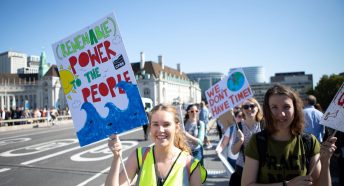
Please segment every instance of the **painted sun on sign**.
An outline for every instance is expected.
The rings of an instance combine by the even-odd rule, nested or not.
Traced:
[[[72,99],[70,95],[67,95],[71,93],[76,93],[76,91],[75,89],[81,85],[81,82],[79,78],[78,80],[78,75],[72,75],[74,74],[70,71],[72,67],[68,66],[68,69],[63,69],[63,66],[61,65],[59,70],[61,83],[63,88],[64,93],[67,97],[67,98],[71,100]]]

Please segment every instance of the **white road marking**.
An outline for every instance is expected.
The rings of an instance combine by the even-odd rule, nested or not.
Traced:
[[[3,172],[11,170],[10,168],[2,168],[1,170],[0,168],[0,173]]]
[[[50,128],[49,130],[42,131],[38,132],[25,134],[14,136],[9,137],[5,138],[0,138],[0,140],[4,140],[9,139],[22,137],[31,136],[39,134],[43,134],[44,132],[44,134],[48,133],[61,131],[64,130],[69,130],[73,128],[74,127],[67,127],[69,128],[58,129],[54,130]]]
[[[9,139],[0,140],[0,146],[2,146],[15,143],[28,141],[32,139],[30,138],[7,138]]]
[[[23,165],[27,165],[43,160],[48,159],[62,154],[75,150],[82,148],[79,146],[72,148],[61,151],[56,153],[50,154],[46,156],[45,156],[35,159],[21,163]]]
[[[104,173],[110,170],[110,167],[107,167],[107,168],[96,174],[83,182],[77,185],[78,186],[83,186],[95,179]]]
[[[46,151],[62,147],[77,143],[78,142],[77,139],[58,139],[60,140],[55,140],[47,142],[19,148],[0,153],[0,156],[5,157],[10,157],[23,156],[35,154]]]
[[[70,149],[68,149],[55,153],[45,156],[35,159],[31,160],[21,163],[23,165],[27,165],[40,161],[54,157],[71,151],[76,150],[81,148],[82,147],[78,146]],[[119,136],[121,136],[135,132],[139,130],[143,130],[140,128],[136,128],[136,129],[129,131],[123,133],[118,135]],[[102,142],[106,140],[107,140],[109,139],[105,139],[101,140],[97,142],[96,142],[92,144],[96,144]]]
[[[76,186],[83,186],[100,176],[104,173],[110,170],[110,167],[107,167],[107,168],[96,174],[90,178],[79,184]],[[126,161],[128,157],[127,157],[123,159],[123,163],[124,162]],[[149,145],[150,146],[154,145],[153,144],[153,143]],[[126,149],[124,150],[130,150],[128,149],[130,148]]]
[[[81,152],[72,156],[70,160],[82,162],[89,161],[98,161],[107,159],[111,157],[113,157],[113,153],[109,149],[107,144],[104,144],[91,149]],[[131,141],[122,141],[122,145],[123,151],[127,149],[131,148],[137,145],[138,143],[139,142]]]
[[[88,179],[81,183],[76,186],[83,186],[95,179],[100,176],[104,173],[110,170],[110,167],[107,167],[107,168],[101,171]],[[126,161],[128,157],[126,158],[124,158],[123,161],[124,162]]]

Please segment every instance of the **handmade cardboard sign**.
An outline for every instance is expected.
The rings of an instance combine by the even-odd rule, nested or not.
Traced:
[[[235,114],[232,113],[233,111],[234,110],[230,110],[226,112],[219,116],[218,119],[219,123],[222,125],[224,130],[225,130],[231,125],[235,123],[235,120],[233,115]]]
[[[253,97],[253,94],[243,71],[242,68],[238,68],[230,70],[229,75],[214,85],[205,92],[206,96],[210,110],[215,118],[217,118],[221,115],[238,105],[239,105],[249,98]]]
[[[52,46],[60,76],[60,81],[71,112],[74,125],[80,145],[83,146],[103,139],[112,134],[117,134],[148,123],[147,117],[143,106],[133,71],[129,62],[114,14],[112,13],[87,27],[57,42]]]

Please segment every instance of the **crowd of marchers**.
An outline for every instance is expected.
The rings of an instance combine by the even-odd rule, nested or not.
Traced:
[[[330,166],[331,158],[336,157],[343,166],[344,151],[343,144],[343,133],[338,131],[335,136],[330,132],[326,132],[325,128],[319,123],[323,113],[316,106],[316,98],[310,95],[306,99],[302,100],[296,91],[287,86],[281,85],[275,85],[266,92],[262,107],[255,98],[249,98],[232,110],[234,117],[233,123],[222,123],[217,119],[218,133],[222,139],[216,150],[217,153],[222,153],[224,149],[228,149],[228,162],[235,170],[228,180],[228,185],[278,185],[282,186],[305,185],[332,185]],[[166,104],[160,104],[154,107],[149,114],[148,135],[154,146],[140,147],[132,151],[124,166],[126,169],[120,168],[122,149],[121,142],[117,135],[111,135],[108,145],[114,156],[105,185],[125,185],[129,184],[146,185],[201,185],[206,182],[207,173],[203,161],[203,150],[213,150],[208,135],[210,114],[206,104],[189,104],[182,119],[174,106]],[[344,177],[341,174],[339,182],[342,186]]]
[[[47,118],[52,121],[56,119],[59,116],[66,116],[70,115],[70,111],[69,111],[68,107],[64,109],[52,107],[49,109],[45,108],[25,109],[25,108],[21,106],[22,107],[16,107],[12,109],[12,107],[9,111],[7,108],[1,109],[0,110],[0,121],[3,120],[3,121],[17,119],[26,119],[28,120],[24,121],[6,122],[6,126],[18,125],[35,123],[40,122],[39,118],[42,118],[42,121],[44,121],[43,118]]]

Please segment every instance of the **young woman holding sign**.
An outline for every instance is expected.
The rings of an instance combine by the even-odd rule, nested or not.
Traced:
[[[227,160],[228,162],[233,168],[234,169],[236,165],[236,161],[238,157],[239,154],[233,154],[231,149],[233,144],[234,138],[233,140],[234,132],[236,132],[236,127],[235,123],[239,123],[242,121],[243,114],[239,106],[237,106],[233,109],[235,120],[235,122],[234,122],[228,127],[227,128],[224,134],[224,136],[222,140],[221,141],[220,139],[221,143],[216,149],[217,154],[221,153],[227,146]]]
[[[150,136],[154,144],[152,147],[140,147],[133,151],[126,162],[124,170],[120,171],[120,167],[122,150],[123,149],[117,135],[112,135],[108,145],[114,155],[112,165],[106,180],[106,186],[113,185],[128,185],[127,181],[131,182],[136,174],[138,177],[135,185],[154,185],[158,186],[167,185],[171,185],[186,186],[190,185],[197,186],[204,182],[206,178],[206,172],[197,159],[193,158],[190,154],[190,150],[185,141],[186,141],[180,126],[180,120],[175,108],[173,106],[160,104],[153,108],[150,115],[150,124],[149,128],[150,132]],[[128,176],[126,181],[126,171]]]
[[[248,143],[248,142],[253,134],[258,132],[262,130],[262,124],[261,124],[263,117],[263,113],[260,106],[258,102],[255,98],[249,98],[243,102],[241,107],[243,112],[243,118],[245,119],[238,123],[237,127],[238,127],[237,131],[235,132],[233,137],[234,141],[232,148],[232,153],[234,154],[239,153],[236,163],[235,171],[231,176],[229,185],[234,186],[241,185],[241,180],[242,172],[245,160],[244,152]]]
[[[275,85],[266,92],[264,102],[265,130],[253,135],[245,151],[245,163],[242,178],[242,185],[259,185],[263,184],[272,185],[289,186],[312,185],[331,185],[331,179],[329,169],[330,158],[337,147],[335,145],[336,137],[331,137],[321,145],[316,138],[312,135],[303,134],[304,122],[304,118],[302,108],[302,102],[297,93],[288,87],[281,85]],[[320,163],[316,163],[320,153]]]

